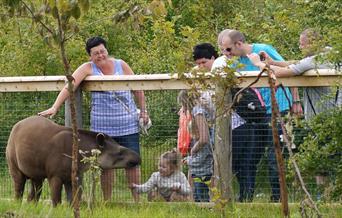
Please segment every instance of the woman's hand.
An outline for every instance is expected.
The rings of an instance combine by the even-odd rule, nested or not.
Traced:
[[[146,110],[141,110],[140,113],[140,118],[143,118],[144,124],[145,125],[147,125],[149,120],[149,116]]]
[[[53,106],[52,107],[44,111],[38,113],[39,116],[50,117],[48,118],[53,118],[56,113],[57,113],[57,109]]]

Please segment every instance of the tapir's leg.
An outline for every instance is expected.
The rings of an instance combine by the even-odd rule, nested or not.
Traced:
[[[61,198],[62,184],[63,184],[61,179],[58,177],[51,177],[53,178],[48,178],[48,180],[51,192],[52,202],[53,206],[55,206],[60,203],[61,203]]]
[[[66,182],[65,184],[64,182],[64,185],[66,193],[67,200],[71,205],[73,196],[72,191],[72,184],[70,182]],[[82,183],[83,177],[81,176],[77,177],[79,178],[79,182],[78,186],[79,184],[79,189],[77,191],[79,199],[81,199],[82,191]]]
[[[20,200],[22,199],[25,186],[26,181],[26,177],[14,164],[10,164],[9,162],[9,170],[12,177],[14,183],[15,195],[15,199]]]
[[[109,169],[111,170],[103,170],[101,174],[101,186],[103,194],[103,197],[105,201],[107,201],[111,200],[112,194],[112,190],[114,179],[114,174],[115,174],[113,169]]]
[[[28,201],[30,201],[35,200],[33,201],[38,202],[41,194],[42,190],[43,179],[38,179],[36,180],[31,180],[31,188],[30,192],[28,196]]]
[[[26,178],[23,174],[22,177],[19,179],[14,179],[15,181],[14,180],[15,185],[14,183],[15,189],[15,197],[17,200],[21,200],[22,199],[25,186],[26,180]]]
[[[67,201],[71,204],[72,200],[72,186],[70,182],[66,182],[68,183],[64,183],[64,187],[65,189]]]

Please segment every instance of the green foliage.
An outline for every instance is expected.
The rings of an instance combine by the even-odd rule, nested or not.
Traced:
[[[83,158],[82,157],[81,162],[87,165],[89,165],[89,170],[91,175],[90,180],[91,185],[90,186],[88,204],[88,208],[93,209],[95,201],[95,197],[96,185],[100,179],[101,171],[100,165],[98,160],[101,153],[101,151],[97,149],[93,149],[89,152],[85,152],[81,150],[79,150],[79,152]]]
[[[323,174],[328,176],[330,184],[325,186],[325,196],[326,200],[341,200],[342,192],[342,157],[341,159],[342,151],[342,108],[337,108],[335,109],[318,115],[310,121],[309,126],[311,130],[300,146],[299,151],[294,157],[303,173],[306,178],[313,178],[314,176]]]
[[[313,27],[321,31],[324,37],[324,41],[334,48],[329,57],[334,63],[340,62],[342,49],[340,25],[342,14],[339,0],[319,1],[289,0],[280,2],[275,0],[261,1],[244,0],[237,2],[229,2],[221,0],[209,2],[204,0],[194,1],[164,0],[155,1],[138,0],[125,2],[104,0],[94,1],[85,0],[71,1],[47,1],[42,2],[37,0],[25,1],[8,1],[2,0],[1,17],[3,21],[0,25],[0,42],[2,59],[0,63],[1,68],[6,70],[1,72],[2,75],[45,75],[62,74],[59,52],[53,45],[60,40],[55,28],[44,29],[39,23],[43,21],[50,25],[56,25],[54,17],[61,12],[63,30],[67,30],[68,46],[67,50],[73,69],[88,59],[84,49],[84,41],[91,36],[100,35],[108,39],[111,54],[128,62],[136,73],[166,73],[185,72],[191,68],[192,63],[191,52],[194,45],[200,42],[209,42],[216,44],[217,33],[226,28],[236,28],[245,33],[249,42],[271,43],[287,59],[297,59],[301,57],[298,47],[298,35],[304,28]],[[17,7],[25,2],[31,7],[36,24],[32,23],[31,19],[27,19],[28,11],[25,7]],[[20,64],[12,65],[13,61]],[[43,38],[37,37],[40,34]]]

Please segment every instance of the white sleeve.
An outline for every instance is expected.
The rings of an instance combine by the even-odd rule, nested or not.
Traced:
[[[191,188],[189,183],[185,175],[183,174],[185,173],[181,173],[180,182],[180,188],[181,193],[187,195],[191,193]]]
[[[305,58],[294,64],[289,65],[289,68],[292,70],[294,74],[299,75],[305,72],[306,71],[317,68],[317,66],[315,62],[315,56],[312,56]]]
[[[159,173],[158,172],[154,172],[146,183],[139,185],[138,184],[135,188],[138,193],[142,193],[147,192],[153,189],[157,184],[158,179],[159,175]]]
[[[222,68],[226,66],[227,64],[227,58],[224,54],[223,56],[221,56],[216,59],[215,60],[213,63],[211,70],[212,71],[214,72],[216,68],[217,69]]]

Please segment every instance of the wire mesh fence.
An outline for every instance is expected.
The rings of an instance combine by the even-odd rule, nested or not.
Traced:
[[[235,200],[261,202],[279,201],[280,195],[276,158],[272,147],[272,130],[270,126],[270,111],[268,111],[263,119],[244,122],[237,125],[233,124],[236,119],[233,114],[232,123],[233,128],[232,135],[233,157],[232,167],[234,175],[233,182],[233,196]],[[146,103],[146,108],[152,121],[152,125],[147,134],[140,134],[140,151],[142,162],[140,167],[141,173],[140,183],[146,183],[154,172],[158,172],[161,166],[160,155],[177,147],[177,133],[179,126],[179,114],[180,106],[177,102],[177,96],[180,90],[155,90],[145,91]],[[5,156],[5,151],[8,137],[13,125],[20,120],[44,110],[51,106],[57,96],[58,92],[33,92],[15,93],[1,93],[0,116],[1,127],[0,134],[0,198],[12,198],[14,194],[12,181],[8,172]],[[132,195],[128,183],[125,169],[116,169],[111,200],[118,202],[132,201]],[[289,202],[295,202],[302,198],[303,194],[300,190],[300,186],[290,166],[288,153],[283,145],[282,150],[287,167],[286,172],[286,181],[289,193]],[[84,129],[90,129],[91,124],[90,115],[93,105],[90,92],[82,92],[82,124]],[[297,126],[293,124],[292,130],[297,146],[292,148],[295,153],[300,150],[300,145],[308,134],[301,125]],[[311,192],[316,200],[323,194],[322,187],[318,185],[313,175],[304,175],[310,192]],[[300,88],[300,102],[304,107],[316,102],[322,107],[330,101],[324,101],[321,94],[317,95],[321,100],[311,99],[311,103],[306,97],[306,92],[304,88]],[[90,184],[92,183],[89,172],[84,175],[83,188],[83,198],[87,199],[90,194]],[[53,119],[56,123],[64,125],[64,109],[62,108]],[[44,182],[42,199],[50,199],[48,184]],[[199,182],[208,185],[210,194],[211,189],[215,187],[215,179],[208,178],[206,182]],[[102,200],[102,194],[99,177],[96,189],[96,197]],[[189,179],[192,191],[198,181],[190,176]],[[181,171],[188,176],[188,165],[183,165]],[[286,121],[287,112],[291,109],[285,107],[282,113]],[[146,201],[150,195],[142,194],[140,198]],[[321,172],[328,176],[337,177],[329,172]],[[284,141],[282,132],[279,130],[280,141]],[[340,158],[341,153],[336,152],[334,158]],[[330,106],[325,107],[330,110]],[[330,185],[325,182],[325,186]]]

